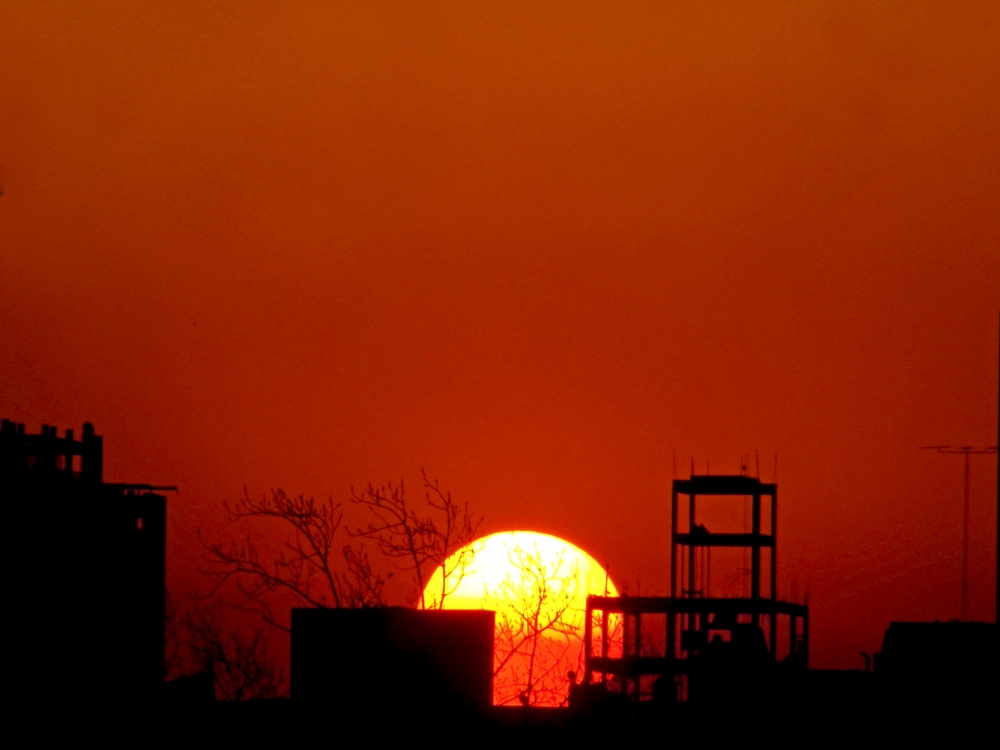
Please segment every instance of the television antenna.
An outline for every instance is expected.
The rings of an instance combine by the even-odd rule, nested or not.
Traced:
[[[920,446],[919,450],[933,450],[941,454],[964,455],[963,528],[962,573],[961,592],[962,596],[961,613],[961,619],[966,622],[969,618],[968,574],[969,560],[969,534],[970,500],[969,488],[970,484],[970,455],[997,454],[998,446],[991,446],[983,448],[976,448],[970,445],[954,447],[947,445],[935,445],[933,446]]]

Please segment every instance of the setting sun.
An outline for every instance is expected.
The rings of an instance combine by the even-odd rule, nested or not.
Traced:
[[[443,599],[443,609],[490,609],[496,612],[494,704],[562,705],[568,691],[568,671],[578,671],[582,661],[582,642],[587,594],[618,594],[603,567],[588,554],[571,543],[550,535],[527,531],[511,531],[493,534],[477,540],[454,554],[431,577],[424,591],[427,608],[439,608]]]

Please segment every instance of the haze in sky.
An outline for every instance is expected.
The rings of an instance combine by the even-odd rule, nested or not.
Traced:
[[[810,599],[815,667],[861,667],[858,651],[876,651],[889,619],[950,619],[960,614],[961,460],[916,450],[921,444],[992,445],[996,442],[1000,268],[1000,4],[986,2],[574,3],[2,3],[0,30],[0,415],[21,422],[76,428],[89,419],[105,437],[105,477],[180,485],[170,504],[168,583],[175,593],[201,587],[195,531],[225,535],[222,501],[275,488],[347,499],[350,487],[410,477],[415,491],[421,467],[486,517],[484,532],[527,528],[568,539],[607,566],[616,583],[651,593],[666,589],[669,480],[690,470],[737,473],[743,456],[770,482],[778,453],[780,594]],[[973,459],[971,593],[973,617],[990,620],[994,609],[996,458]]]

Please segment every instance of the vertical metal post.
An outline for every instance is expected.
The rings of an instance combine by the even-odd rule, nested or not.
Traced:
[[[678,503],[678,495],[676,487],[672,487],[671,520],[671,587],[670,592],[671,598],[676,598],[676,583],[678,574],[677,565],[677,541]]]
[[[695,526],[695,516],[696,496],[692,490],[689,499],[689,518],[687,531],[689,539],[688,548],[688,596],[693,598],[695,589],[695,573],[696,563],[695,546],[693,543],[693,537]]]
[[[710,587],[711,575],[711,556],[712,546],[707,546],[706,551],[706,560],[705,583],[704,596],[707,598],[711,598],[711,591]]]
[[[671,602],[676,601],[676,585],[678,573],[677,568],[677,548],[676,539],[678,515],[678,495],[675,480],[672,486],[671,519],[671,559],[670,563],[671,579],[670,590]],[[675,655],[676,629],[676,614],[672,607],[667,618],[667,657],[672,659]]]
[[[803,664],[804,668],[808,669],[809,663],[809,614],[807,610],[803,617]]]
[[[770,533],[772,542],[771,553],[770,588],[770,598],[776,601],[777,574],[777,490],[775,486],[771,496],[771,516]]]
[[[969,565],[969,532],[970,498],[969,492],[970,478],[970,452],[965,450],[963,512],[963,539],[962,562],[962,621],[969,621],[968,569]]]
[[[790,614],[789,619],[789,649],[790,661],[794,663],[796,655],[797,616],[794,614]]]
[[[970,445],[953,448],[947,445],[938,445],[934,446],[921,446],[919,450],[934,450],[939,453],[946,454],[964,454],[963,507],[963,536],[962,559],[962,579],[961,583],[962,607],[961,616],[962,620],[968,620],[970,613],[968,582],[970,506],[970,478],[971,474],[970,459],[971,454],[981,455],[997,453],[998,447],[975,448]],[[998,544],[1000,544],[1000,528],[998,528]],[[1000,484],[1000,472],[998,472],[998,484]]]
[[[776,486],[772,490],[771,496],[770,531],[771,539],[770,564],[770,599],[776,602],[777,574],[777,492]],[[777,617],[773,608],[769,618],[770,649],[773,657],[777,658]]]
[[[755,600],[760,599],[760,579],[761,575],[760,564],[760,528],[761,512],[760,494],[754,494],[752,501],[752,551],[751,574],[752,578],[751,583],[751,598]],[[759,623],[759,613],[755,615],[755,623]]]
[[[603,603],[601,612],[602,616],[601,625],[601,658],[606,659],[608,655],[608,618],[606,598]],[[602,667],[602,683],[606,684],[608,680],[606,671]]]

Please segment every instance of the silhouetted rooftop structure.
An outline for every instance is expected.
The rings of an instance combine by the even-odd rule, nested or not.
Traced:
[[[319,703],[351,723],[375,715],[399,717],[400,712],[417,715],[427,709],[452,717],[483,715],[492,705],[494,615],[493,611],[433,610],[425,611],[399,607],[364,609],[294,609],[292,615],[291,691],[294,702]]]
[[[998,627],[993,623],[952,621],[948,622],[892,622],[885,633],[881,651],[875,655],[875,672],[883,692],[895,701],[919,704],[934,703],[977,703],[987,701],[995,709],[1000,680],[997,645]]]
[[[24,425],[5,420],[0,425],[0,491],[12,516],[9,527],[16,538],[17,602],[27,614],[15,660],[27,691],[69,702],[142,700],[156,696],[163,678],[166,510],[166,499],[150,484],[110,484],[103,482],[103,440],[87,422],[78,441],[70,429],[61,437],[55,427],[43,424],[41,434],[25,433]]]
[[[808,609],[805,605],[780,601],[777,597],[777,487],[747,476],[693,475],[689,479],[673,481],[671,507],[671,594],[666,597],[626,596],[588,596],[585,626],[585,683],[573,689],[573,697],[578,701],[594,700],[595,690],[622,693],[636,701],[683,702],[727,702],[757,700],[770,689],[773,674],[780,660],[785,671],[805,671],[808,660]],[[748,548],[750,555],[750,589],[748,597],[710,597],[712,548]],[[751,527],[746,533],[713,533],[697,521],[698,496],[728,496],[741,502],[751,498]],[[663,632],[651,632],[647,623],[656,618]],[[767,578],[762,559],[762,550],[768,553]],[[652,648],[646,634],[663,647]]]

